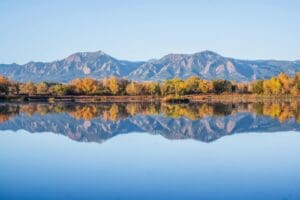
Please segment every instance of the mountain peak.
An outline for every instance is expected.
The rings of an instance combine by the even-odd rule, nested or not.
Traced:
[[[207,50],[206,50],[193,54],[195,55],[199,55],[213,57],[221,57],[221,55],[213,51]]]
[[[97,56],[109,56],[102,51],[100,49],[99,51],[89,52],[80,52],[74,53],[67,57],[67,58],[72,57],[80,56],[84,57]]]
[[[203,50],[205,51],[201,51],[193,54],[186,54],[174,53],[168,54],[160,59],[163,60],[177,60],[182,59],[187,57],[196,56],[200,56],[206,58],[211,58],[222,57],[221,55],[215,52],[208,50]]]
[[[184,54],[174,53],[170,53],[172,54],[168,54],[162,57],[160,60],[177,60],[187,56],[191,54]]]
[[[80,62],[84,59],[97,59],[101,57],[111,58],[112,57],[100,50],[99,51],[91,52],[79,52],[72,54],[65,59],[68,62]]]

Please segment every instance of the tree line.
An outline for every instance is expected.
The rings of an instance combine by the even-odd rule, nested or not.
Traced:
[[[150,95],[163,96],[174,95],[178,96],[196,94],[220,94],[224,93],[253,94],[273,94],[277,95],[288,94],[296,96],[300,94],[300,72],[293,77],[281,72],[278,76],[265,80],[257,80],[252,82],[240,83],[234,81],[222,80],[204,80],[198,77],[193,76],[185,80],[175,78],[161,82],[136,82],[121,78],[119,79],[115,77],[108,77],[100,80],[86,77],[87,78],[76,79],[66,84],[45,82],[35,83],[31,81],[24,83],[13,81],[6,77],[0,75],[0,94],[5,95],[51,95],[55,96],[72,95],[143,95]]]

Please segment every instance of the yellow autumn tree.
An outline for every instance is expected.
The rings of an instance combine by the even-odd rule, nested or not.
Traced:
[[[201,81],[201,79],[200,78],[195,76],[191,76],[191,77],[185,80],[186,88],[186,92],[192,94],[198,93],[199,91],[199,84]]]
[[[211,82],[206,81],[204,80],[200,80],[198,84],[199,92],[204,93],[208,93],[213,87],[211,83]]]
[[[291,90],[293,86],[293,82],[294,82],[292,78],[283,73],[280,73],[278,76],[278,78],[280,82],[281,86],[282,84],[282,89],[281,93],[283,94],[287,94],[290,93],[290,89]]]
[[[69,84],[72,89],[72,92],[78,94],[79,94],[83,93],[82,88],[82,80],[80,79],[75,79],[73,80],[69,83]]]
[[[70,85],[74,91],[75,93],[80,94],[84,94],[89,95],[97,93],[98,87],[98,82],[95,80],[91,78],[85,77],[87,78],[80,79],[76,79],[72,81],[71,81]]]
[[[46,94],[47,93],[49,88],[48,89],[48,85],[44,82],[42,82],[36,85],[37,93],[40,94]]]
[[[130,82],[126,87],[126,93],[130,95],[139,95],[141,92],[141,86],[138,84],[132,81],[131,80],[131,84]]]
[[[160,84],[156,82],[151,82],[147,83],[147,92],[151,95],[159,95],[160,93]]]
[[[32,81],[27,82],[24,86],[24,92],[28,94],[33,95],[37,93],[37,89],[35,85]]]
[[[84,93],[88,95],[93,94],[95,94],[96,93],[98,88],[97,85],[97,81],[93,79],[89,78],[83,78],[81,81],[81,89]]]
[[[118,81],[116,77],[113,77],[109,78],[108,84],[109,90],[110,88],[111,93],[115,95],[116,94],[119,92],[119,86]]]
[[[266,79],[263,83],[263,89],[265,94],[280,94],[282,89],[282,85],[280,81],[277,77],[272,77],[271,79],[267,80]]]
[[[296,96],[300,95],[300,72],[298,72],[295,76],[294,80],[293,87],[291,90],[291,94],[295,96]]]

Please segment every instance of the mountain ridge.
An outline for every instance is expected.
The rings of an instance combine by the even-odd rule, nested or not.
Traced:
[[[225,57],[213,51],[207,50],[190,54],[184,54],[174,53],[168,54],[158,59],[151,59],[147,61],[131,61],[118,59],[105,53],[102,50],[93,52],[78,52],[70,55],[62,59],[49,62],[37,62],[31,61],[25,64],[21,65],[15,63],[9,64],[0,64],[0,74],[21,82],[31,81],[36,82],[46,81],[51,82],[68,82],[76,78],[90,77],[93,78],[103,78],[107,76],[113,76],[130,79],[137,81],[161,81],[176,77],[185,79],[191,76],[197,76],[204,79],[223,79],[241,82],[245,82],[260,79],[266,79],[277,75],[281,72],[285,72],[289,75],[293,75],[300,70],[300,60],[293,61],[275,60],[249,60],[237,59],[229,57]]]

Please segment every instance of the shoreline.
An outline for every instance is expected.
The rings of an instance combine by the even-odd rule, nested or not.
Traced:
[[[5,96],[1,95],[0,98],[0,102],[67,102],[90,103],[125,103],[136,102],[134,103],[153,102],[164,102],[165,96],[153,96],[149,95],[133,96],[102,96],[92,95],[94,96],[82,95],[53,96],[45,95],[15,95]],[[186,99],[191,103],[197,102],[202,103],[237,103],[266,102],[276,102],[291,101],[300,100],[300,96],[284,95],[268,95],[246,94],[203,94],[199,95],[184,95],[179,98]]]

